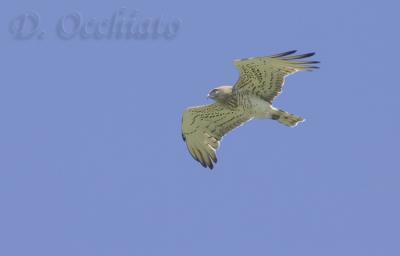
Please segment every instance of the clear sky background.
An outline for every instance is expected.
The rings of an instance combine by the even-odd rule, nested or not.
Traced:
[[[84,1],[20,1],[1,2],[0,151],[0,255],[13,256],[104,256],[109,255],[166,256],[189,255],[199,256],[244,255],[307,256],[400,256],[400,177],[399,156],[400,134],[399,101],[400,87],[397,77],[399,62],[399,5],[394,1],[222,1]],[[293,49],[318,52],[313,59],[321,61],[321,69],[311,73],[298,73],[288,78],[284,91],[274,105],[306,118],[306,122],[292,129],[270,120],[251,122],[225,137],[219,152],[219,162],[213,171],[206,170],[191,158],[181,138],[181,115],[186,107],[208,103],[206,93],[217,85],[234,83],[239,78],[232,59],[272,54]],[[145,17],[177,17],[182,21],[178,36],[171,40],[78,40],[64,41],[56,37],[55,27],[59,18],[76,10],[86,18],[108,18],[123,5],[130,11],[137,10]],[[43,28],[47,30],[43,40],[15,41],[7,29],[11,19],[31,9],[40,14]]]

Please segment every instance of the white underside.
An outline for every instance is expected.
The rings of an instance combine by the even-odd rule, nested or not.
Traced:
[[[254,117],[257,118],[262,119],[267,118],[271,118],[271,116],[277,109],[273,107],[270,103],[257,97],[253,97],[250,99],[254,112]]]

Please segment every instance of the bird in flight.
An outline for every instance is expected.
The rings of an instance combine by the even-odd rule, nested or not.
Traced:
[[[223,136],[235,128],[240,126],[253,119],[272,119],[290,127],[294,127],[299,123],[305,120],[301,117],[297,116],[272,106],[273,100],[281,93],[286,76],[290,75],[299,71],[311,71],[318,68],[315,64],[320,63],[317,61],[304,61],[303,59],[313,56],[316,53],[309,53],[298,55],[294,55],[296,50],[286,52],[264,57],[257,57],[235,60],[234,63],[241,75],[235,85],[223,85],[211,90],[207,97],[215,101],[213,104],[193,107],[186,109],[183,114],[182,121],[182,136],[192,157],[204,167],[212,169],[214,165],[217,161],[216,152],[220,145],[220,142]]]

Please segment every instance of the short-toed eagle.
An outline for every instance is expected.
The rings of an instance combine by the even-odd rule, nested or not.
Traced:
[[[204,167],[212,168],[217,161],[216,152],[219,147],[222,137],[230,131],[253,119],[272,119],[290,127],[294,127],[305,119],[276,108],[272,106],[272,102],[280,93],[284,84],[285,77],[299,71],[311,71],[317,68],[314,64],[320,63],[317,61],[302,61],[302,59],[313,56],[316,53],[310,53],[299,55],[292,55],[297,51],[289,51],[284,53],[263,57],[258,57],[243,59],[239,59],[234,61],[235,66],[239,69],[240,77],[234,86],[224,85],[211,90],[207,97],[215,101],[213,104],[188,108],[183,114],[182,123],[182,136],[192,157],[196,160]]]

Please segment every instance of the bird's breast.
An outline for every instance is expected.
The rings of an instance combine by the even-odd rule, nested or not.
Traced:
[[[255,118],[269,118],[271,117],[272,107],[270,103],[258,97],[254,96],[249,96],[248,99],[248,111],[251,111]]]

